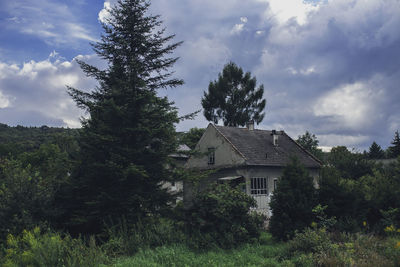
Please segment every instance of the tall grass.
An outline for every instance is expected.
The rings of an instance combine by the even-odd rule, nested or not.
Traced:
[[[127,258],[122,258],[110,266],[120,267],[129,266],[202,266],[291,266],[290,262],[281,257],[285,254],[286,248],[286,244],[272,242],[271,238],[269,234],[265,234],[267,242],[263,244],[246,244],[239,248],[230,250],[214,249],[211,251],[200,252],[189,249],[186,245],[176,245],[159,247],[151,250],[151,249],[140,250],[135,256]]]

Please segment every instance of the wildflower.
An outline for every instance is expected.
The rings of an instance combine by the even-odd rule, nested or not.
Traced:
[[[367,226],[367,222],[365,221],[363,221],[363,226],[366,227]]]
[[[395,229],[394,225],[389,225],[391,226],[387,226],[384,230],[384,231],[389,233],[394,232],[396,231],[396,227]]]
[[[400,249],[400,241],[398,241],[395,247],[396,248]]]
[[[312,228],[317,228],[317,223],[316,222],[312,222],[311,225]]]

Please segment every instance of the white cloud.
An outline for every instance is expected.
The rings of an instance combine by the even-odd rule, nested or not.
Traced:
[[[244,25],[245,24],[234,24],[236,25],[232,28],[231,33],[232,34],[239,34],[243,31]]]
[[[78,127],[80,125],[79,118],[85,114],[75,106],[76,105],[66,91],[66,85],[81,89],[89,89],[94,88],[96,82],[86,77],[75,60],[69,61],[62,61],[57,59],[54,61],[49,61],[58,53],[54,51],[49,59],[41,61],[33,61],[25,62],[22,66],[0,63],[0,71],[8,74],[5,76],[0,76],[0,86],[1,90],[0,95],[0,120],[6,122],[12,119],[11,116],[20,120],[25,117],[36,116],[29,119],[42,124],[50,124],[54,123],[58,126]],[[94,56],[79,56],[76,58],[85,59],[91,63],[99,60]],[[61,126],[57,121],[62,120]]]
[[[353,84],[347,84],[338,88],[334,89],[318,100],[317,101],[314,107],[314,113],[316,116],[331,117],[338,121],[339,123],[343,124],[349,128],[358,129],[364,125],[372,122],[372,119],[374,115],[373,102],[379,99],[379,91],[377,92],[370,88],[365,84],[358,82]]]
[[[110,13],[109,12],[111,9],[111,2],[105,0],[103,9],[99,12],[98,16],[98,20],[103,23],[106,23],[107,19],[110,17]]]
[[[231,60],[257,77],[257,81],[264,84],[267,103],[266,118],[259,127],[264,129],[279,128],[295,136],[308,130],[320,136],[321,146],[335,146],[340,144],[368,146],[378,135],[384,147],[384,140],[391,140],[395,130],[399,129],[400,93],[398,89],[400,82],[400,30],[400,2],[396,0],[337,0],[333,1],[271,0],[242,1],[238,0],[217,1],[212,0],[156,0],[150,7],[150,14],[160,14],[168,33],[176,35],[176,41],[184,40],[184,44],[176,50],[176,55],[181,58],[173,68],[177,77],[185,79],[186,84],[180,88],[162,91],[176,102],[181,114],[189,113],[200,107],[200,99],[210,80],[216,79],[224,64]],[[15,77],[21,80],[16,88],[22,88],[21,82],[25,82],[29,88],[49,88],[38,81],[49,83],[55,91],[60,90],[56,83],[79,84],[78,88],[93,88],[80,85],[82,80],[71,71],[78,67],[73,61],[67,61],[56,56],[49,63],[27,62],[24,66],[8,64],[6,70],[0,66],[0,88],[6,97],[17,95],[16,101],[20,101],[22,96],[4,90],[7,77]],[[39,24],[28,15],[12,13],[9,22],[20,30],[24,27],[33,34],[39,34],[50,43],[70,42],[77,39],[87,41],[92,37],[91,30],[77,20],[66,18],[69,8],[61,3],[50,19],[44,19],[45,24]],[[101,21],[105,20],[108,8],[117,0],[105,0],[102,11],[94,10],[93,14]],[[44,17],[39,5],[26,1],[26,7],[37,7],[29,12],[37,17]],[[62,110],[72,104],[59,100],[50,110]],[[203,126],[205,120],[200,114],[198,119],[185,123],[189,126]],[[63,122],[71,125],[71,118],[62,115]],[[80,27],[70,27],[67,23],[75,23]],[[45,73],[52,74],[54,78],[46,78]],[[49,0],[40,0],[48,7]]]
[[[369,141],[370,137],[366,135],[356,135],[336,134],[325,134],[321,135],[318,135],[319,142],[324,144],[323,148],[328,149],[329,147],[342,146],[346,146],[350,148],[358,148],[356,147],[364,144],[364,143]]]
[[[34,36],[42,39],[45,43],[58,46],[67,44],[77,46],[80,41],[95,41],[96,39],[92,36],[93,26],[83,23],[81,18],[78,16],[76,6],[63,4],[57,1],[45,0],[36,1],[18,0],[13,0],[5,3],[2,7],[2,11],[10,17],[7,24],[3,25],[7,29]]]
[[[241,17],[240,19],[242,23],[247,23],[248,19],[247,17]]]
[[[275,17],[280,24],[284,24],[289,20],[293,18],[297,21],[298,24],[302,25],[307,22],[307,18],[310,13],[318,10],[319,5],[310,3],[303,0],[266,0],[270,6],[270,10],[267,14],[268,17],[272,16]]]
[[[79,39],[85,40],[93,42],[97,41],[97,39],[91,36],[90,37],[90,32],[89,32],[82,26],[78,24],[74,23],[67,23],[66,26],[66,28],[68,32],[67,34],[68,34],[72,37]]]
[[[0,90],[0,109],[4,108],[9,107],[10,103],[9,99],[3,95],[3,94]]]

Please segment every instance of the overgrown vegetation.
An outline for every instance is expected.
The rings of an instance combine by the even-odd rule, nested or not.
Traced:
[[[400,266],[400,159],[388,165],[376,163],[376,159],[399,156],[400,140],[398,130],[389,149],[383,152],[377,143],[372,144],[368,153],[356,153],[343,146],[334,147],[330,153],[321,154],[316,136],[309,133],[299,137],[298,142],[326,164],[321,171],[318,189],[303,166],[295,159],[287,166],[273,195],[271,205],[273,212],[268,233],[263,230],[264,218],[251,211],[255,206],[255,200],[237,187],[216,183],[196,193],[191,207],[185,209],[162,187],[163,181],[173,181],[194,175],[171,167],[169,155],[175,151],[179,142],[194,147],[204,130],[195,128],[179,137],[173,125],[179,120],[174,104],[156,94],[158,89],[180,85],[183,81],[171,77],[171,68],[178,58],[168,57],[180,43],[170,43],[174,35],[165,36],[159,17],[146,15],[150,3],[144,0],[123,0],[113,9],[101,41],[94,45],[96,53],[110,64],[104,71],[80,61],[83,71],[99,80],[99,87],[89,94],[69,87],[69,92],[79,105],[89,112],[90,118],[83,121],[83,129],[78,130],[0,125],[0,266],[7,266],[203,266],[207,265],[244,266]],[[212,115],[213,120],[222,118],[229,125],[241,125],[250,119],[262,121],[265,102],[261,101],[263,90],[262,85],[255,91],[256,80],[232,63],[226,66],[226,74],[237,76],[247,89],[242,92],[233,90],[235,95],[251,93],[250,99],[256,107],[249,113],[222,117],[222,111]],[[221,74],[221,79],[209,85],[214,89],[230,81]],[[285,244],[277,240],[289,240]]]
[[[294,234],[296,230],[300,231],[309,226],[312,221],[312,208],[317,205],[317,197],[313,179],[308,173],[304,166],[302,166],[297,158],[294,158],[284,170],[284,172],[278,183],[277,187],[272,197],[270,205],[273,215],[270,221],[269,230],[275,238],[282,240],[290,239]]]
[[[208,248],[212,247],[231,248],[247,242],[255,241],[258,237],[263,226],[265,218],[255,212],[249,212],[251,209],[256,207],[256,203],[254,199],[242,191],[240,187],[233,187],[226,183],[220,184],[211,184],[207,189],[197,193],[190,208],[184,211],[185,215],[184,219],[186,232],[190,238],[190,246],[196,248]]]

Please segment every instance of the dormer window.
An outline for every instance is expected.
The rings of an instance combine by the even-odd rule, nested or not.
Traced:
[[[215,163],[215,148],[208,148],[208,165],[214,165]]]

